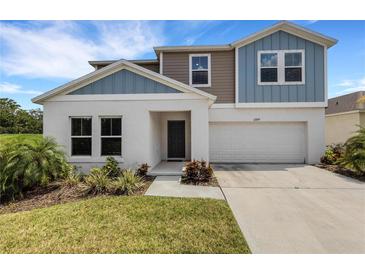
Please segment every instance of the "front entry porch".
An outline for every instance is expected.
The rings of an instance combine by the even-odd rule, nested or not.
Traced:
[[[159,163],[154,167],[150,170],[149,175],[154,176],[180,176],[184,173],[182,172],[184,165],[184,161],[162,161]]]

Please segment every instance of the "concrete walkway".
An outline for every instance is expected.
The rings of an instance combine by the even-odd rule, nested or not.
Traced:
[[[359,181],[332,173],[312,166],[304,165],[288,165],[229,164],[225,165],[214,165],[215,173],[237,221],[253,253],[365,253],[365,184]]]
[[[182,161],[161,161],[161,162],[154,167],[153,167],[149,173],[149,175],[154,176],[180,176],[184,173],[182,171],[184,166],[184,162]]]
[[[180,184],[179,181],[180,176],[157,176],[156,178],[146,192],[145,195],[150,196],[157,196],[178,197],[203,198],[224,199],[223,193],[219,187],[201,186],[188,185]]]

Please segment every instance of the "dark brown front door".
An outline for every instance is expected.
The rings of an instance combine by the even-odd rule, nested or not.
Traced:
[[[185,157],[185,121],[168,121],[168,158],[173,159],[184,159]]]

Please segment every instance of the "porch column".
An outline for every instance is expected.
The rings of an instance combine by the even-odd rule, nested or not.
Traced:
[[[202,107],[196,108],[191,110],[191,159],[200,160],[204,160],[209,162],[209,132],[208,111],[208,107],[204,106],[206,107]]]

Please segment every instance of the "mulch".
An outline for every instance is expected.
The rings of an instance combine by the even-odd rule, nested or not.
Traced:
[[[181,178],[181,183],[184,184],[191,185],[208,186],[218,187],[219,185],[217,178],[214,176],[208,181],[191,181],[183,178],[185,177],[183,175]]]
[[[363,175],[357,173],[352,170],[348,169],[335,165],[320,164],[316,164],[315,166],[332,172],[335,173],[339,174],[352,178],[356,179],[360,181],[365,182],[365,174],[361,174]]]
[[[39,186],[31,190],[26,192],[24,196],[20,199],[4,204],[0,204],[0,214],[13,213],[22,211],[26,211],[38,208],[42,208],[65,203],[76,201],[83,200],[95,197],[95,195],[84,195],[77,186],[75,187],[61,187],[61,183],[55,182],[50,184],[46,187],[41,187]],[[140,189],[138,189],[133,195],[137,196],[145,195],[144,194],[152,183],[155,177],[151,176],[145,176],[144,179],[145,182]]]

